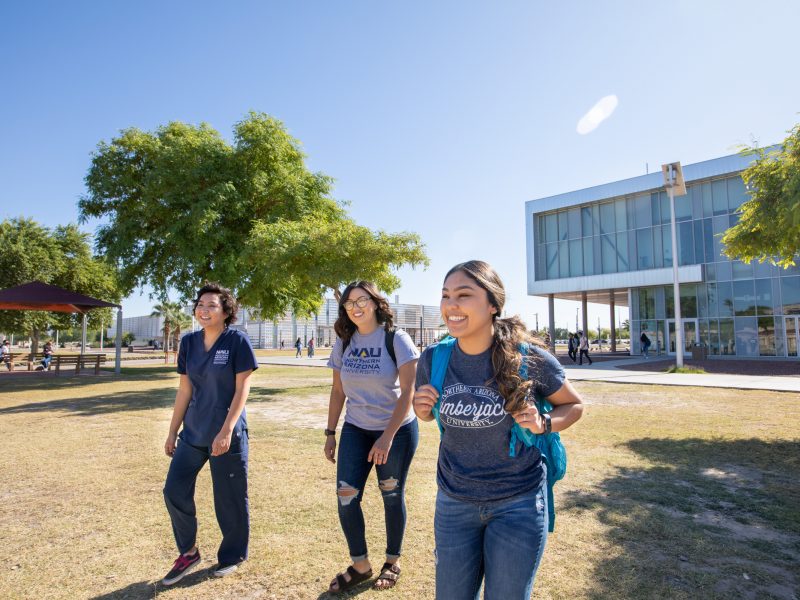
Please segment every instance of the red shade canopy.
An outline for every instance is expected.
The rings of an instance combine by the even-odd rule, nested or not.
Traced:
[[[33,310],[72,313],[85,313],[92,309],[106,307],[120,307],[120,305],[104,301],[80,294],[38,281],[0,290],[0,310]]]

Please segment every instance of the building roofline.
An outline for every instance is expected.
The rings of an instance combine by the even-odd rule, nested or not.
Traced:
[[[532,200],[526,201],[526,214],[537,213],[619,197],[663,189],[664,185],[661,169],[655,172],[626,179]],[[756,159],[756,155],[738,153],[682,166],[685,183],[726,175],[744,170]],[[768,151],[780,148],[780,144],[764,148]]]

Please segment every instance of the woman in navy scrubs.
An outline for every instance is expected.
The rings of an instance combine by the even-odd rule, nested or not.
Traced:
[[[213,575],[220,577],[230,574],[247,558],[249,535],[249,506],[247,490],[248,440],[245,405],[249,391],[251,374],[258,366],[249,338],[241,332],[227,327],[235,322],[238,305],[231,291],[209,282],[198,291],[194,304],[194,314],[203,329],[186,336],[181,340],[178,361],[180,380],[167,439],[164,448],[166,454],[172,458],[164,489],[165,500],[180,555],[161,583],[168,585],[175,584],[199,564],[200,556],[196,541],[197,525],[194,492],[197,475],[206,462],[210,462],[216,517],[223,535]]]

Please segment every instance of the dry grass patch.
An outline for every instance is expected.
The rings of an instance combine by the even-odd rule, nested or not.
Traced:
[[[320,599],[331,577],[347,565],[347,550],[336,517],[335,467],[323,459],[322,448],[330,373],[326,369],[267,366],[257,370],[248,409],[251,435],[250,490],[252,517],[251,558],[237,575],[219,581],[209,576],[219,538],[213,511],[209,471],[202,471],[197,490],[202,568],[173,590],[156,585],[176,556],[161,492],[168,462],[162,450],[177,381],[171,367],[127,367],[121,378],[5,379],[0,397],[0,434],[13,445],[0,459],[4,482],[0,518],[0,598],[219,598]],[[564,436],[570,461],[567,478],[556,487],[557,529],[550,539],[537,582],[537,599],[669,598],[792,598],[800,584],[800,463],[800,443],[793,424],[800,420],[800,395],[582,382],[576,384],[588,402],[586,417]],[[432,424],[422,424],[420,446],[408,482],[409,527],[404,552],[402,577],[393,598],[433,599],[432,527],[438,433]],[[365,496],[368,540],[377,567],[385,544],[380,496],[373,477]],[[385,598],[387,594],[366,590],[358,598]]]

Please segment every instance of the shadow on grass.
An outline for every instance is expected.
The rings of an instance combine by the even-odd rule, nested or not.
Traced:
[[[339,598],[349,598],[357,596],[372,589],[375,579],[370,579],[359,584],[347,591],[342,593],[325,591],[318,596],[316,600],[333,600]]]
[[[21,404],[0,409],[0,415],[9,414],[32,413],[55,411],[64,411],[76,416],[94,416],[129,411],[137,411],[164,408],[171,408],[174,404],[176,387],[165,387],[160,389],[137,391],[122,391],[95,396],[70,398]],[[252,386],[248,401],[249,405],[275,402],[294,392],[305,388],[273,388]]]
[[[570,492],[560,504],[560,510],[593,512],[607,529],[603,553],[608,556],[597,564],[588,597],[593,599],[756,598],[796,599],[800,578],[800,459],[800,442],[748,440],[664,439],[643,439],[628,441],[627,448],[650,461],[653,466],[642,469],[621,468],[591,492]]]
[[[158,593],[168,589],[183,589],[198,585],[212,576],[213,567],[209,567],[185,576],[181,581],[168,588],[159,583],[154,583],[150,581],[143,581],[127,585],[126,587],[104,594],[92,597],[92,600],[152,599],[157,597]],[[187,590],[187,597],[191,597]]]
[[[17,391],[33,391],[59,389],[70,387],[120,383],[120,382],[162,379],[166,380],[172,377],[176,368],[167,366],[155,366],[153,367],[128,368],[122,367],[120,375],[110,374],[108,370],[103,370],[99,376],[94,375],[89,368],[77,376],[73,373],[66,372],[58,376],[52,371],[45,373],[33,373],[17,376],[4,374],[0,376],[0,389],[10,392]]]

